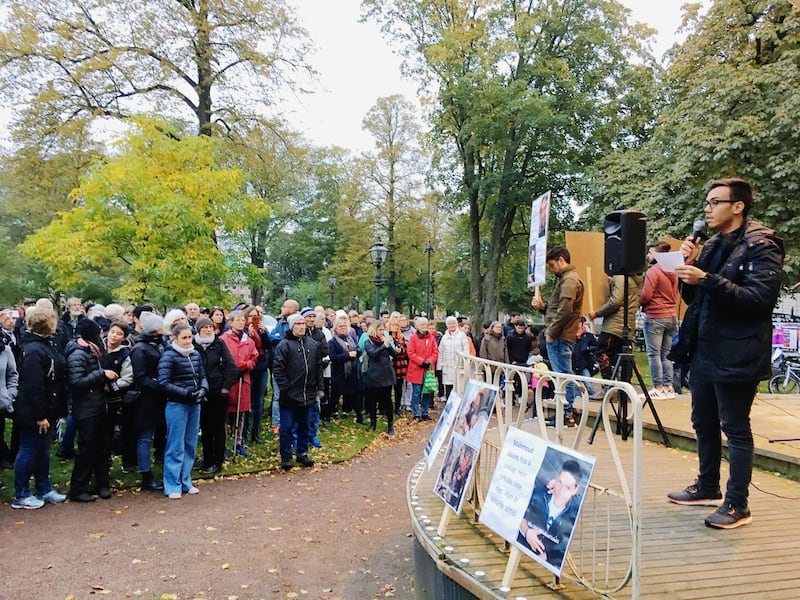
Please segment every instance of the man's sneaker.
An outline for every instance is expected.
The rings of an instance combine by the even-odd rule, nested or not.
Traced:
[[[697,481],[681,491],[668,493],[667,497],[670,502],[681,505],[705,505],[716,506],[722,497],[720,490],[709,492],[706,490],[701,490],[698,486]]]
[[[66,502],[67,496],[56,491],[56,490],[52,490],[40,497],[42,501],[54,504]]]
[[[248,457],[249,454],[242,444],[236,446],[235,451],[236,454],[243,457]]]
[[[748,508],[741,509],[735,507],[729,503],[725,503],[705,519],[705,525],[709,527],[724,529],[732,529],[752,523],[752,517]]]
[[[660,389],[656,388],[651,388],[653,389],[648,390],[648,395],[651,400],[659,400],[666,399],[665,395]],[[639,395],[641,399],[645,399],[645,395],[643,393]]]
[[[282,459],[281,462],[281,467],[283,470],[288,471],[292,469],[294,465],[292,460],[293,459],[290,458],[286,459]]]
[[[302,467],[306,468],[313,467],[315,463],[307,455],[297,456],[297,461]]]
[[[15,498],[12,500],[11,507],[15,509],[37,509],[41,508],[45,505],[45,501],[31,495],[24,498]]]
[[[564,426],[568,428],[573,428],[577,426],[577,424],[572,414],[565,414],[564,417]]]
[[[674,399],[676,398],[676,394],[672,386],[667,386],[663,388],[663,394],[664,398],[669,399]]]

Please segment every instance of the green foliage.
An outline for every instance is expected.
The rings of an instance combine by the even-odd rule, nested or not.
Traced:
[[[623,148],[601,161],[594,178],[595,200],[587,215],[587,222],[597,222],[606,211],[618,208],[636,208],[648,214],[651,237],[666,234],[681,238],[687,235],[692,221],[701,216],[705,185],[714,178],[737,176],[751,180],[756,190],[756,202],[750,215],[775,228],[787,243],[787,269],[791,282],[797,280],[800,216],[796,208],[800,199],[796,174],[800,165],[797,149],[800,138],[796,115],[800,100],[800,18],[788,3],[774,3],[758,0],[716,0],[704,17],[693,10],[687,14],[688,39],[671,53],[671,62],[662,82],[664,108],[651,137],[631,148]]]
[[[56,127],[76,119],[91,118],[101,115],[123,117],[144,110],[194,121],[199,132],[207,135],[216,128],[227,132],[243,116],[257,114],[272,102],[272,95],[283,86],[295,85],[288,77],[310,72],[303,60],[310,47],[303,32],[282,0],[205,0],[201,2],[146,0],[23,0],[12,4],[0,34],[0,90],[18,105],[30,103],[22,118],[32,110],[45,117],[36,123]]]
[[[652,32],[627,22],[628,12],[619,3],[603,0],[579,0],[512,3],[495,0],[364,0],[366,15],[381,22],[383,30],[401,43],[407,70],[421,77],[435,96],[430,113],[434,127],[431,141],[437,146],[436,161],[446,171],[445,186],[456,186],[449,201],[454,209],[467,211],[470,252],[470,312],[480,319],[497,314],[499,294],[507,288],[499,273],[513,250],[527,246],[513,240],[527,237],[530,201],[548,189],[553,191],[552,229],[571,226],[570,203],[584,198],[584,172],[618,138],[638,133],[646,126],[646,121],[626,120],[622,108],[636,103],[635,85],[649,74],[649,58],[639,44]],[[524,269],[518,278],[524,282]],[[454,183],[452,173],[459,173]]]
[[[220,284],[229,273],[223,254],[216,245],[214,232],[225,225],[226,216],[236,211],[232,207],[249,199],[242,191],[243,178],[239,169],[218,167],[221,141],[207,137],[178,138],[174,128],[162,122],[140,119],[135,122],[134,129],[120,145],[119,153],[99,160],[71,195],[76,207],[60,213],[56,219],[27,238],[21,247],[22,252],[45,265],[52,280],[60,288],[71,289],[88,280],[88,273],[112,270],[119,273],[119,284],[113,291],[114,297],[127,301],[151,300],[163,304],[172,304],[190,298],[209,303],[221,300]]]

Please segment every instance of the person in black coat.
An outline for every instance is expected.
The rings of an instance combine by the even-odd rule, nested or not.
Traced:
[[[105,434],[110,428],[105,386],[120,376],[114,370],[103,368],[101,362],[105,351],[100,335],[100,327],[90,318],[79,319],[76,330],[78,337],[68,343],[66,350],[68,371],[68,379],[72,395],[72,414],[77,426],[78,447],[70,484],[70,500],[80,502],[92,502],[97,498],[89,492],[90,481],[93,474],[97,493],[103,499],[111,498],[109,469],[110,449],[110,437]]]
[[[165,402],[164,388],[158,381],[158,366],[161,355],[163,327],[163,318],[151,312],[145,311],[140,314],[139,325],[142,331],[131,353],[134,380],[132,386],[135,392],[126,403],[131,413],[130,423],[137,434],[137,463],[142,476],[141,489],[152,491],[163,491],[163,486],[153,476],[151,462],[151,453],[154,431],[163,414]]]
[[[22,335],[23,346],[19,366],[19,391],[15,406],[15,426],[19,429],[20,446],[14,465],[14,496],[11,508],[33,509],[42,507],[45,502],[57,503],[65,500],[66,496],[53,489],[49,474],[51,441],[56,421],[66,414],[65,376],[66,372],[64,358],[50,346],[50,338],[55,334],[57,317],[53,310],[33,307],[26,316],[26,330]],[[33,474],[38,497],[32,494],[30,488],[30,478]]]
[[[343,408],[345,412],[351,408],[355,410],[358,424],[363,424],[363,418],[360,400],[361,396],[360,389],[361,385],[358,375],[358,357],[360,353],[356,342],[350,334],[350,325],[347,317],[340,317],[334,322],[333,336],[328,343],[329,355],[331,362],[331,397],[322,415],[323,421],[329,423],[339,406],[339,398],[343,396]]]
[[[395,346],[390,335],[386,332],[382,321],[374,319],[369,326],[364,346],[366,366],[363,376],[365,387],[365,399],[370,418],[370,430],[375,431],[377,423],[377,412],[378,406],[387,419],[387,434],[394,435],[393,420],[394,412],[392,408],[391,393],[396,378],[392,360],[396,354]]]
[[[279,404],[281,417],[280,442],[281,468],[287,470],[292,468],[292,444],[294,440],[293,431],[297,430],[297,462],[304,467],[311,467],[314,463],[307,455],[311,438],[308,421],[308,415],[311,405],[320,400],[324,393],[322,354],[318,343],[306,335],[306,322],[300,314],[293,314],[288,317],[289,330],[275,350],[273,366],[273,376],[280,390]]]
[[[218,473],[221,469],[225,458],[226,432],[225,428],[228,412],[228,393],[239,377],[239,370],[226,344],[216,335],[213,322],[209,318],[201,317],[196,321],[197,333],[194,338],[194,344],[202,358],[209,387],[207,400],[202,404],[200,421],[203,456],[202,472],[208,474]]]

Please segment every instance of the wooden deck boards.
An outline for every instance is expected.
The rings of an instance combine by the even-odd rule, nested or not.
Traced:
[[[682,507],[666,502],[666,492],[684,487],[693,480],[697,467],[696,455],[644,441],[642,507],[641,598],[686,600],[738,597],[800,599],[800,484],[768,473],[755,472],[750,492],[750,505],[754,520],[752,525],[729,531],[714,530],[704,526],[703,520],[713,507]],[[473,510],[466,505],[460,517],[452,516],[445,539],[437,540],[435,534],[445,505],[432,492],[439,463],[430,472],[424,467],[409,480],[419,477],[416,493],[419,510],[411,510],[417,536],[425,547],[438,550],[451,576],[478,596],[486,598],[593,598],[598,596],[569,578],[569,569],[565,568],[564,589],[556,592],[546,586],[554,581],[552,575],[533,561],[523,556],[509,595],[497,592],[508,558],[500,538],[482,525],[472,522]],[[631,540],[625,525],[627,518],[622,501],[614,498],[610,503],[612,519],[610,570],[614,584],[626,570]],[[608,458],[605,438],[599,434],[591,447],[583,443],[578,450],[598,457],[593,483],[614,488],[614,469]],[[575,535],[570,553],[586,574],[591,570],[592,548]],[[617,447],[624,463],[630,465],[632,444],[617,440]],[[603,578],[606,554],[594,554],[596,576]],[[629,585],[611,595],[615,598],[631,598],[631,589]],[[427,527],[418,520],[425,514],[430,521]],[[723,464],[723,480],[727,478],[726,464]],[[484,571],[484,576],[476,577],[474,571]],[[453,546],[453,551],[443,551],[444,546]],[[587,497],[584,514],[591,499]]]

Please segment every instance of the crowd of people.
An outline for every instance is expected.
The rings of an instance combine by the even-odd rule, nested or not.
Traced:
[[[265,327],[263,308],[240,303],[228,311],[220,307],[203,309],[194,301],[160,315],[155,306],[84,305],[79,298],[69,298],[60,316],[49,299],[43,298],[17,309],[1,309],[0,350],[0,424],[0,467],[14,469],[13,508],[34,509],[64,501],[87,502],[111,498],[111,456],[120,455],[123,472],[141,474],[140,488],[176,499],[200,492],[190,477],[194,468],[213,475],[271,434],[278,437],[282,469],[313,466],[308,449],[321,447],[318,428],[348,415],[375,432],[382,418],[388,435],[394,435],[394,419],[407,412],[416,420],[431,420],[429,412],[435,398],[445,398],[454,387],[457,352],[475,353],[481,342],[473,339],[467,319],[446,318],[444,333],[424,317],[417,317],[412,325],[407,316],[396,312],[379,314],[306,307],[289,298],[283,303],[275,327]],[[75,460],[67,493],[56,491],[49,478],[51,447],[57,441],[57,457]],[[163,478],[153,474],[155,464],[163,465]],[[423,386],[429,371],[436,384]],[[271,387],[272,406],[265,405]]]

